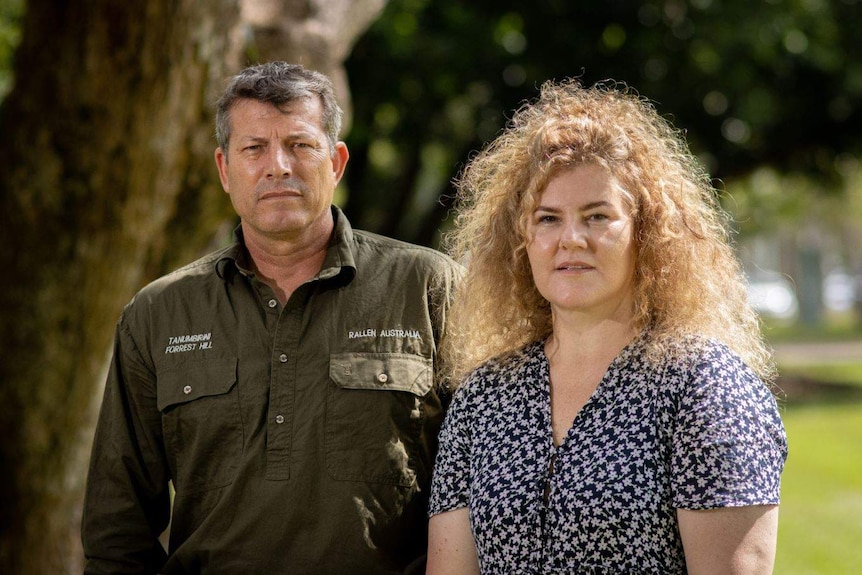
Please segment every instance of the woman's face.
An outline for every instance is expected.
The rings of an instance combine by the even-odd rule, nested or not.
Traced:
[[[632,296],[634,263],[633,221],[622,190],[609,172],[600,166],[588,164],[564,170],[554,176],[540,196],[537,207],[529,219],[527,253],[536,287],[543,297],[549,301],[555,315],[567,312],[582,312],[601,318],[630,319],[633,313]]]

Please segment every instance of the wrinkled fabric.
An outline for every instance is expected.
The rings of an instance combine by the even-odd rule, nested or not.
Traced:
[[[660,574],[685,573],[685,560],[676,518],[676,508],[705,509],[734,506],[779,504],[780,477],[787,454],[787,438],[771,391],[725,345],[693,338],[683,357],[670,357],[659,363],[647,361],[643,339],[634,341],[612,362],[598,387],[577,416],[562,443],[556,448],[552,440],[549,367],[541,341],[505,359],[492,361],[477,369],[456,392],[442,431],[429,508],[430,515],[467,506],[483,573],[649,573]]]
[[[119,322],[89,473],[82,531],[88,575],[111,573],[222,573],[396,573],[425,552],[427,496],[443,406],[434,383],[438,340],[444,327],[447,304],[459,268],[441,253],[352,229],[335,207],[336,231],[319,275],[296,290],[284,307],[277,302],[274,292],[251,273],[238,229],[238,242],[156,281],[141,290],[124,311]],[[156,540],[171,519],[169,548],[166,553]],[[172,512],[169,482],[175,489]]]

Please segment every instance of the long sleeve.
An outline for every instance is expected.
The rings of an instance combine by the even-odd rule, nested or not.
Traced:
[[[167,526],[170,514],[169,475],[161,429],[161,415],[156,404],[156,381],[152,370],[143,360],[125,322],[122,318],[116,332],[113,356],[107,379],[103,402],[97,426],[86,489],[82,528],[82,538],[86,560],[85,575],[116,574],[156,574],[165,562],[166,554],[158,538]]]

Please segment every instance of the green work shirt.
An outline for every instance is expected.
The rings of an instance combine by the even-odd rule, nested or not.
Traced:
[[[272,290],[250,271],[240,231],[235,244],[157,280],[140,291],[125,309],[117,326],[114,352],[96,432],[87,485],[82,532],[88,574],[154,573],[251,574],[398,573],[425,553],[427,534],[426,504],[443,407],[435,382],[437,344],[444,326],[448,300],[460,268],[440,252],[352,229],[343,214],[334,207],[335,231],[319,274],[296,290],[283,307]],[[169,550],[166,554],[157,539],[170,520]],[[171,511],[170,481],[175,491]]]

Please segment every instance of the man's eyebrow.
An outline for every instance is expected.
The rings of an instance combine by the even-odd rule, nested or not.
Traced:
[[[296,131],[298,132],[287,133],[282,139],[283,141],[287,141],[307,139],[315,139],[315,135],[311,132],[303,131]],[[238,139],[245,141],[269,141],[271,137],[267,136],[250,134],[246,134],[239,137]]]

